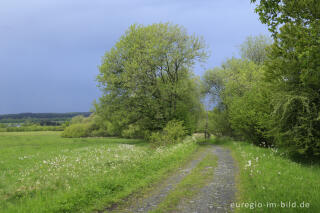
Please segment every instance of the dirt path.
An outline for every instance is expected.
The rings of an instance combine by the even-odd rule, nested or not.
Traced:
[[[157,205],[162,202],[165,198],[175,187],[185,177],[190,173],[192,169],[196,167],[208,154],[215,154],[218,158],[218,164],[215,170],[213,180],[208,183],[205,187],[201,189],[200,193],[190,200],[182,200],[178,206],[179,212],[193,213],[220,212],[230,212],[230,203],[234,200],[235,188],[235,182],[234,178],[235,174],[235,168],[233,160],[228,150],[215,146],[208,146],[197,153],[195,158],[191,160],[188,164],[181,168],[174,174],[165,180],[158,186],[145,196],[135,199],[130,206],[120,209],[114,209],[106,212],[129,212],[146,213],[152,210],[156,209]]]
[[[235,174],[236,170],[233,159],[230,154],[229,150],[224,149],[219,147],[216,147],[213,153],[218,157],[218,164],[215,170],[213,180],[206,187],[202,188],[199,194],[191,200],[185,200],[180,203],[178,209],[180,210],[177,212],[190,213],[198,213],[221,212],[231,212],[230,205],[235,199]]]

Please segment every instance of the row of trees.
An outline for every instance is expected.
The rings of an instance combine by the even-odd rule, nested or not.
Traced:
[[[241,48],[241,59],[230,59],[220,67],[207,71],[204,77],[204,92],[208,93],[219,104],[211,113],[211,128],[217,134],[233,135],[260,145],[274,145],[285,148],[292,153],[310,156],[320,156],[320,49],[320,2],[312,0],[297,1],[275,0],[267,1],[251,1],[257,3],[256,11],[259,15],[262,22],[268,25],[273,37],[273,43],[263,36],[248,38]]]

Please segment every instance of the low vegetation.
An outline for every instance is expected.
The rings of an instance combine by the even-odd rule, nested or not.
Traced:
[[[14,127],[4,127],[0,128],[0,132],[21,132],[38,131],[62,131],[64,130],[64,126],[49,126],[31,125],[22,125],[24,126]]]
[[[233,206],[237,212],[319,212],[320,208],[319,200],[320,198],[320,169],[319,164],[305,164],[295,162],[288,158],[284,152],[276,148],[266,148],[258,147],[246,142],[238,142],[227,139],[214,139],[210,141],[215,144],[221,145],[232,150],[233,156],[237,161],[239,172],[237,179],[237,188],[238,186],[237,200]]]
[[[147,186],[163,177],[169,171],[176,168],[184,162],[190,154],[197,150],[197,145],[190,140],[173,146],[167,147],[152,148],[144,140],[111,138],[97,138],[75,139],[61,138],[57,132],[27,132],[11,133],[1,133],[0,142],[0,208],[2,212],[80,212],[91,211],[95,209],[101,209],[116,202],[143,187]]]
[[[177,121],[173,120],[173,121],[168,122],[165,128],[160,132],[153,132],[149,138],[149,142],[155,146],[165,146],[175,144],[181,142],[183,142],[182,141],[186,135],[186,131],[181,121]]]
[[[90,115],[92,116],[86,117],[85,117],[81,115],[73,117],[69,123],[64,130],[64,131],[61,136],[63,137],[70,138],[91,137],[115,136],[117,135],[112,133],[109,123],[110,122],[103,122],[99,116],[95,114]],[[126,134],[127,138],[133,138]],[[108,132],[107,130],[108,127]]]

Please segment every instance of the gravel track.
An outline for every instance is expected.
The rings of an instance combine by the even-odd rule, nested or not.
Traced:
[[[178,205],[179,212],[188,213],[203,213],[218,212],[216,213],[225,212],[231,212],[230,204],[235,201],[235,191],[236,193],[235,184],[235,177],[236,169],[234,161],[231,155],[230,156],[230,151],[219,147],[215,147],[217,148],[213,152],[218,158],[218,164],[215,170],[213,179],[208,185],[201,189],[200,193],[191,200],[184,200]]]
[[[234,161],[229,150],[227,150],[218,146],[208,146],[199,153],[197,153],[196,157],[190,161],[182,168],[154,188],[146,196],[134,199],[131,205],[123,209],[113,209],[106,212],[123,212],[146,213],[152,210],[156,209],[157,205],[163,201],[166,197],[176,186],[185,177],[190,173],[192,169],[196,167],[208,154],[215,154],[218,158],[218,163],[214,173],[213,179],[204,187],[200,191],[196,196],[188,200],[183,200],[179,203],[177,212],[188,213],[231,212],[230,205],[235,199],[235,177],[236,169]]]

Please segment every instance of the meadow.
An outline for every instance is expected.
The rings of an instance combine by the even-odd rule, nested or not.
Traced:
[[[89,212],[101,210],[115,203],[142,188],[146,187],[159,180],[185,162],[190,154],[197,150],[197,145],[190,139],[183,143],[168,147],[158,148],[151,147],[144,140],[113,138],[61,138],[59,132],[2,132],[0,138],[0,212]]]
[[[62,138],[59,132],[43,132],[4,132],[0,134],[0,212],[96,212],[118,204],[124,203],[127,197],[151,187],[184,164],[201,146],[197,145],[191,137],[187,138],[183,143],[167,147],[157,148],[142,140],[136,139],[111,138]],[[237,179],[237,199],[233,206],[236,212],[320,212],[320,169],[319,164],[305,164],[292,161],[280,149],[258,147],[245,142],[236,142],[229,139],[223,140],[214,137],[210,142],[231,150],[238,168]],[[197,190],[190,191],[190,186],[201,188],[208,178],[212,179],[212,174],[201,174],[198,170],[210,164],[214,168],[217,159],[205,159],[199,166],[192,171],[163,202],[155,211],[160,213],[164,209],[172,210],[180,199],[194,196]]]

